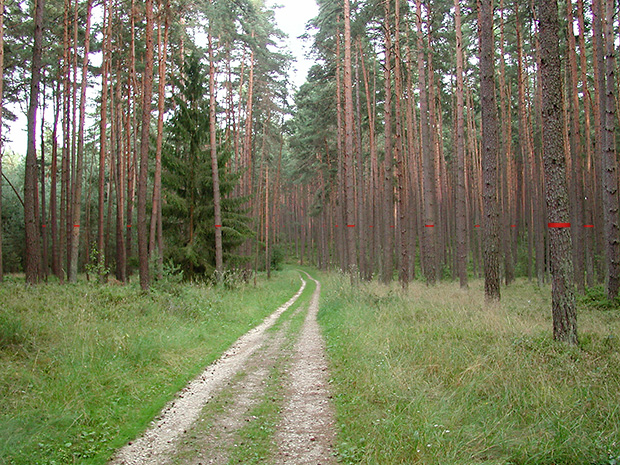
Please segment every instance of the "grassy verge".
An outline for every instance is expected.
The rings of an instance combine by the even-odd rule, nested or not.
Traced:
[[[443,283],[433,287],[414,282],[407,292],[373,283],[352,290],[347,277],[333,274],[321,277],[323,289],[319,319],[326,337],[332,366],[333,386],[340,430],[339,451],[341,462],[371,464],[620,464],[620,314],[618,309],[604,310],[589,308],[582,302],[578,311],[581,344],[579,348],[570,348],[553,342],[551,336],[550,292],[521,281],[504,290],[501,304],[484,306],[482,282],[474,282],[469,290],[460,290],[457,284]]]
[[[19,282],[6,282],[0,288],[0,464],[34,464],[104,463],[113,451],[142,430],[173,394],[240,336],[287,300],[298,290],[300,283],[297,272],[285,271],[270,281],[259,280],[258,286],[246,285],[230,290],[194,285],[180,285],[143,295],[136,286],[55,285],[51,284],[29,289]]]

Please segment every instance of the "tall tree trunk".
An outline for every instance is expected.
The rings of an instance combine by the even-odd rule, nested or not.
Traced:
[[[435,217],[436,203],[436,186],[435,165],[431,143],[429,103],[426,76],[426,69],[424,61],[424,46],[422,26],[422,7],[421,0],[416,0],[417,45],[418,49],[418,66],[420,98],[420,116],[422,151],[423,187],[423,223],[424,228],[423,237],[423,271],[428,284],[434,284],[436,280],[436,247]]]
[[[219,284],[223,277],[223,257],[222,234],[222,221],[220,191],[217,150],[216,129],[216,100],[215,79],[216,65],[214,55],[213,39],[212,35],[211,26],[209,26],[208,39],[209,67],[209,87],[210,109],[210,147],[214,211],[215,233],[215,258],[216,262],[215,267],[216,280]]]
[[[538,0],[541,52],[541,59],[543,144],[546,198],[548,210],[550,258],[551,262],[553,331],[554,339],[574,344],[578,343],[574,291],[571,236],[568,221],[570,217],[564,154],[562,107],[563,103],[560,54],[558,40],[558,9],[556,0]]]
[[[351,276],[351,281],[356,282],[358,278],[355,223],[355,206],[354,183],[355,179],[353,165],[354,137],[354,118],[352,88],[352,67],[351,44],[350,4],[349,0],[344,0],[344,80],[343,84],[345,107],[345,137],[344,166],[346,206],[346,225],[347,259],[348,257],[347,270]]]
[[[86,100],[87,78],[89,61],[90,39],[92,0],[88,0],[87,6],[84,53],[82,69],[82,78],[80,92],[80,99],[78,140],[75,179],[75,187],[73,192],[72,205],[72,221],[73,225],[72,234],[68,278],[70,282],[76,282],[78,270],[78,258],[80,242],[82,191],[83,168],[84,158],[84,135],[86,112]]]
[[[167,51],[169,32],[168,9],[168,3],[166,2],[163,12],[161,10],[161,3],[159,13],[164,16],[164,36],[162,45],[162,21],[161,16],[158,28],[159,77],[158,82],[158,112],[157,133],[155,169],[153,191],[153,203],[151,216],[149,249],[150,253],[154,253],[156,242],[156,235],[158,227],[162,220],[161,176],[162,172],[162,157],[163,129],[165,106],[166,65],[167,57]],[[162,241],[158,241],[158,259],[160,272],[163,265],[163,256]]]
[[[55,100],[54,113],[54,119],[52,131],[51,173],[50,186],[50,217],[51,249],[51,260],[52,272],[58,279],[62,281],[63,277],[62,269],[60,261],[60,246],[58,238],[58,223],[57,200],[57,186],[58,166],[57,166],[58,144],[57,135],[59,114],[61,110],[61,82],[59,78],[54,95]]]
[[[501,252],[504,257],[505,282],[507,286],[514,281],[514,269],[511,225],[515,220],[512,205],[512,187],[510,177],[512,162],[512,122],[510,102],[511,98],[510,87],[506,85],[505,35],[504,1],[500,0],[501,13],[500,36],[500,74],[499,78],[501,118],[502,150],[500,154],[500,181],[499,186],[501,194],[499,201],[500,205],[500,226],[502,233],[500,237],[501,245]]]
[[[465,185],[465,162],[464,119],[464,93],[463,70],[463,53],[461,23],[460,3],[459,0],[454,0],[455,14],[456,44],[456,97],[457,101],[456,130],[457,174],[456,211],[457,262],[458,273],[461,288],[468,288],[467,263],[467,201]]]
[[[132,0],[131,13],[131,51],[130,70],[127,88],[127,97],[128,113],[126,119],[126,135],[127,139],[126,156],[127,191],[126,196],[126,222],[127,222],[125,239],[127,264],[126,276],[129,279],[133,271],[130,258],[132,257],[133,249],[133,225],[136,189],[137,151],[137,131],[136,116],[138,104],[140,97],[140,89],[137,80],[135,43],[136,35],[135,20],[137,15],[135,1],[136,0]]]
[[[138,180],[138,207],[137,211],[138,231],[138,245],[140,280],[140,285],[143,290],[148,290],[150,284],[148,254],[148,238],[147,217],[146,213],[147,203],[148,161],[150,138],[151,104],[152,96],[154,46],[153,41],[153,26],[154,20],[152,0],[145,0],[146,24],[145,39],[146,43],[145,64],[143,79],[141,131],[140,156],[140,168]]]
[[[589,174],[591,170],[593,160],[591,134],[591,115],[592,101],[588,85],[588,77],[587,54],[585,40],[585,24],[583,0],[578,0],[579,47],[580,51],[581,82],[584,95],[585,111],[584,110],[585,122],[585,142],[586,156],[583,179],[585,192],[583,197],[584,209],[584,226],[588,225],[584,232],[585,240],[585,257],[586,281],[588,286],[592,286],[594,282],[594,253],[595,233],[592,227],[594,225],[593,216],[593,208],[595,195],[593,189],[594,183]]]
[[[580,115],[579,92],[578,86],[579,80],[576,51],[576,42],[574,33],[573,0],[567,2],[567,27],[570,80],[570,99],[568,117],[566,123],[570,122],[570,130],[569,145],[572,162],[572,169],[569,174],[572,181],[569,185],[572,208],[572,222],[574,226],[572,230],[574,271],[576,285],[579,292],[583,293],[585,289],[584,262],[584,251],[583,206],[584,195],[582,166],[583,164],[582,147],[580,133]]]
[[[46,281],[49,273],[47,230],[46,192],[45,171],[46,162],[45,158],[45,131],[46,93],[46,83],[45,74],[43,71],[42,79],[43,81],[41,121],[40,130],[40,180],[41,184],[40,191],[40,214],[41,236],[42,249],[41,264],[41,278]]]
[[[391,14],[390,1],[385,1],[384,6],[384,49],[385,53],[384,74],[385,97],[384,108],[384,135],[385,145],[383,165],[383,207],[382,218],[383,241],[383,268],[382,279],[385,284],[391,282],[393,276],[394,232],[394,207],[393,174],[392,115],[392,47],[390,18]]]
[[[499,225],[497,201],[497,190],[498,130],[494,75],[495,63],[493,29],[493,0],[482,0],[480,14],[480,70],[481,82],[480,86],[482,115],[483,172],[484,220],[483,225],[484,243],[485,298],[490,301],[500,299],[499,242]]]
[[[269,166],[270,165],[266,164],[265,169],[265,214],[264,218],[265,224],[265,267],[267,274],[267,278],[270,279],[271,277],[270,249],[270,232],[269,228],[270,224],[270,214],[269,203],[270,201],[269,196],[270,192],[269,185]]]
[[[357,235],[359,247],[359,270],[361,279],[369,279],[367,260],[369,247],[368,234],[368,224],[367,220],[372,209],[367,206],[372,204],[367,196],[368,190],[364,188],[364,167],[362,147],[361,102],[361,93],[360,91],[361,83],[359,71],[359,61],[361,58],[359,51],[356,55],[355,71],[356,93],[356,103],[355,107],[356,115],[356,150],[357,154],[356,158],[357,166],[356,180],[357,186],[356,196],[357,204]]]
[[[0,0],[0,282],[2,282],[4,277],[3,270],[3,258],[2,235],[3,226],[2,223],[2,158],[3,154],[2,133],[2,129],[3,97],[4,69],[4,0]]]
[[[402,287],[407,288],[409,281],[409,249],[407,215],[407,207],[406,158],[403,153],[402,102],[404,102],[402,75],[402,61],[400,43],[400,1],[395,2],[395,37],[394,41],[395,61],[394,75],[395,101],[395,133],[396,137],[394,149],[397,166],[398,192],[397,203],[398,207],[399,229],[398,237],[400,262],[399,267],[399,280]]]
[[[615,85],[615,58],[613,22],[614,0],[605,0],[602,6],[600,0],[594,0],[593,5],[595,17],[595,21],[602,24],[604,34],[597,33],[597,36],[603,38],[597,44],[599,54],[598,59],[601,64],[601,52],[604,47],[604,68],[600,66],[601,79],[600,102],[602,131],[601,158],[601,176],[603,199],[604,226],[607,264],[607,294],[609,299],[613,299],[617,296],[620,283],[620,228],[618,214],[619,210],[618,189],[615,130],[616,126]],[[599,15],[601,20],[596,20]]]
[[[342,145],[344,139],[343,134],[342,84],[341,71],[342,66],[341,53],[341,35],[339,25],[336,34],[336,129],[337,133],[336,137],[337,153],[337,187],[336,204],[337,208],[336,217],[337,238],[336,247],[339,255],[340,267],[343,272],[347,272],[347,259],[346,228],[343,226],[346,220],[346,193],[344,177],[344,153]]]
[[[37,183],[36,134],[36,124],[42,63],[43,22],[44,8],[44,0],[36,0],[34,7],[34,39],[32,56],[31,73],[30,99],[27,116],[28,140],[26,159],[25,181],[24,188],[24,205],[26,254],[25,261],[26,283],[31,284],[37,284],[40,280],[41,246],[40,239],[40,230],[36,216],[37,194]]]
[[[115,128],[116,135],[115,140],[116,147],[115,151],[116,155],[116,217],[116,279],[121,282],[125,283],[127,279],[126,270],[126,263],[127,259],[126,255],[125,234],[125,196],[126,174],[126,164],[124,160],[123,133],[122,135],[123,119],[121,80],[117,79],[115,105],[116,109],[113,124]],[[120,62],[117,69],[117,77],[120,75]]]
[[[366,107],[369,127],[368,131],[371,171],[370,180],[371,186],[368,198],[371,202],[368,207],[370,210],[369,227],[373,228],[369,260],[370,264],[369,269],[369,278],[371,277],[373,267],[376,267],[376,261],[378,257],[376,250],[379,240],[378,236],[380,229],[377,223],[378,217],[378,178],[379,174],[375,127],[375,107],[371,95],[368,72],[365,63],[361,40],[358,41],[358,47],[360,52],[362,71],[364,83],[366,99]]]

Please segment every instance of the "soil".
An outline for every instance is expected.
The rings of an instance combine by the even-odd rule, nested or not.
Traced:
[[[243,430],[254,423],[267,433],[255,442],[267,443],[266,451],[255,452],[252,463],[327,465],[334,463],[335,426],[329,386],[328,367],[324,343],[317,320],[321,284],[309,276],[317,284],[309,305],[300,305],[293,314],[283,317],[284,312],[296,302],[307,284],[303,278],[300,290],[285,304],[269,316],[259,325],[237,340],[230,349],[180,392],[177,396],[161,413],[143,435],[119,450],[109,465],[200,465],[239,462],[239,449],[258,450],[260,446],[243,434]],[[292,329],[294,318],[302,311],[307,312],[301,329]],[[265,419],[253,414],[258,411],[264,411]],[[266,404],[269,408],[259,408]]]

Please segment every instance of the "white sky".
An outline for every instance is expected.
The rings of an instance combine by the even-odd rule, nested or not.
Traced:
[[[277,23],[280,29],[289,36],[285,43],[289,51],[296,57],[297,61],[293,66],[291,82],[298,88],[304,83],[309,69],[314,63],[310,60],[306,59],[305,56],[311,45],[311,41],[304,41],[297,38],[307,32],[305,28],[308,21],[318,15],[318,6],[314,0],[269,0],[267,5],[273,7],[280,4],[281,8],[275,9]]]
[[[273,7],[277,5],[282,6],[275,9],[275,16],[278,26],[288,37],[284,44],[287,50],[291,52],[297,61],[292,65],[290,81],[297,89],[304,83],[308,72],[314,61],[304,58],[311,46],[311,41],[303,41],[298,37],[306,33],[306,25],[308,21],[318,15],[318,6],[314,0],[267,0],[267,6]],[[8,147],[17,153],[25,156],[27,144],[26,118],[24,113],[18,108],[11,108],[18,115],[18,120],[10,124],[7,136],[9,140]],[[91,55],[91,61],[97,61],[98,57]],[[26,106],[22,105],[24,111]],[[39,119],[41,110],[39,109]]]

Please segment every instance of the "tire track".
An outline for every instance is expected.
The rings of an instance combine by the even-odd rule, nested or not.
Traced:
[[[296,345],[286,387],[286,400],[283,408],[281,421],[275,436],[278,451],[274,459],[274,464],[315,465],[335,464],[334,445],[336,440],[335,421],[329,386],[328,367],[325,346],[317,320],[320,292],[320,283],[309,275],[316,285],[299,339]]]
[[[270,315],[259,325],[238,339],[221,357],[208,367],[179,393],[178,397],[165,407],[160,415],[141,437],[121,448],[108,465],[164,465],[175,450],[178,440],[195,422],[204,406],[213,396],[217,390],[222,388],[237,373],[241,371],[251,355],[262,345],[266,337],[265,333],[291,305],[295,303],[305,288],[307,282],[301,277],[302,284],[298,292],[287,302]]]

